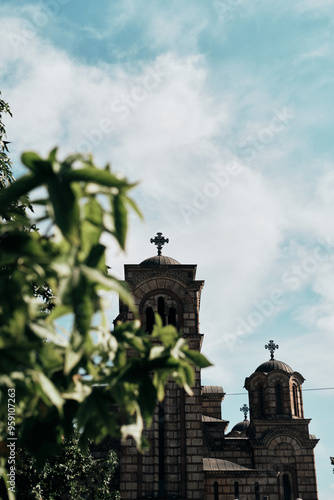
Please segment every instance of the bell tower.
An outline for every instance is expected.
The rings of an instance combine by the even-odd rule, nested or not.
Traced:
[[[171,498],[183,500],[204,498],[204,477],[202,455],[203,440],[201,416],[201,392],[200,369],[195,369],[195,383],[192,388],[193,396],[188,395],[172,381],[167,384],[165,400],[157,406],[152,426],[144,434],[150,444],[150,450],[145,454],[138,454],[131,439],[121,446],[120,475],[120,491],[123,499],[140,499],[151,498],[164,499]],[[184,265],[172,258],[162,255],[162,246],[169,242],[160,232],[150,241],[157,246],[157,255],[147,258],[139,264],[125,265],[125,279],[139,312],[142,325],[148,333],[152,332],[156,312],[160,315],[164,325],[171,324],[186,338],[191,349],[200,350],[203,338],[199,331],[199,314],[201,291],[205,281],[196,280],[196,265],[190,264]],[[133,313],[120,302],[120,313],[117,320],[133,320]]]
[[[314,448],[318,441],[313,435],[309,434],[309,428],[310,419],[305,419],[304,414],[302,396],[302,386],[304,379],[302,375],[283,362],[275,359],[274,352],[280,347],[271,339],[265,347],[270,353],[270,360],[261,364],[250,377],[245,379],[245,387],[249,393],[250,422],[247,430],[247,434],[253,446],[254,468],[263,469],[271,469],[277,472],[277,492],[274,487],[271,493],[274,499],[284,499],[292,500],[298,497],[308,500],[314,500],[318,499],[314,455]]]

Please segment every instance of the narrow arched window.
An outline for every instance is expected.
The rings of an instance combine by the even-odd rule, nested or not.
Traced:
[[[259,394],[259,412],[261,417],[264,417],[265,415],[264,395],[264,391],[262,383],[258,388]]]
[[[260,500],[260,495],[259,484],[257,481],[255,484],[255,500]]]
[[[276,414],[281,415],[283,414],[283,404],[282,391],[282,387],[280,383],[276,383],[275,389],[276,401]]]
[[[299,416],[298,396],[298,394],[297,386],[294,384],[293,384],[293,398],[294,412],[295,416]]]
[[[176,311],[175,307],[170,307],[169,309],[168,320],[168,324],[170,324],[174,326],[176,326]]]
[[[235,482],[234,485],[234,497],[235,499],[239,499],[239,486],[238,482]]]
[[[289,474],[284,474],[283,477],[283,500],[291,500],[291,486],[290,479],[288,475]]]
[[[159,495],[164,497],[165,493],[165,413],[164,404],[163,402],[159,404],[158,413],[159,420],[158,423],[158,431],[159,453],[159,465],[158,469],[159,479]]]
[[[146,330],[148,333],[152,333],[153,328],[155,321],[153,309],[150,307],[149,306],[146,310]]]
[[[219,500],[219,493],[218,486],[218,482],[215,482],[214,485],[214,500]]]
[[[163,297],[159,297],[158,300],[158,313],[160,316],[162,320],[162,322],[164,326],[166,325],[165,308],[165,302]]]

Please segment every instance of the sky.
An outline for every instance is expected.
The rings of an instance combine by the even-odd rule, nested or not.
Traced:
[[[328,456],[334,455],[334,434],[329,430],[333,424],[334,394],[333,386],[334,318],[334,230],[333,225],[334,189],[333,95],[334,91],[334,0],[253,0],[207,0],[153,0],[45,0],[41,1],[1,0],[0,74],[2,98],[12,106],[13,118],[5,118],[16,178],[25,173],[19,159],[23,150],[34,150],[43,155],[59,144],[61,158],[72,152],[92,152],[98,166],[111,162],[113,169],[140,183],[132,194],[145,215],[144,224],[132,215],[125,255],[108,240],[108,262],[117,277],[122,278],[124,263],[138,263],[156,252],[150,240],[159,230],[170,240],[163,253],[185,264],[197,264],[197,279],[205,280],[201,303],[200,328],[205,335],[203,351],[215,366],[202,372],[202,384],[222,385],[226,393],[222,416],[233,425],[244,418],[239,409],[248,400],[243,381],[270,355],[263,347],[272,338],[279,346],[276,356],[304,376],[304,415],[312,419],[310,430],[320,441],[315,450],[320,500],[334,498],[334,477]],[[117,316],[117,300],[113,301],[110,314]]]

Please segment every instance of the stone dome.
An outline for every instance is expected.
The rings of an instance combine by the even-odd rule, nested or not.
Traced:
[[[284,371],[288,373],[293,373],[293,371],[291,367],[285,363],[281,361],[274,359],[270,359],[270,360],[263,363],[259,366],[257,368],[254,372],[262,372],[266,373],[270,372],[274,370],[280,370]]]
[[[232,432],[236,431],[241,432],[246,432],[250,424],[251,423],[247,420],[245,420],[238,423],[232,428]]]
[[[139,265],[142,267],[151,266],[172,265],[182,265],[178,261],[170,257],[162,255],[156,255],[143,260]]]

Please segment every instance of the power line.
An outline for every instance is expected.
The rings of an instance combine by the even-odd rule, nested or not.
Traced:
[[[327,390],[333,390],[334,388],[334,387],[330,388],[331,387],[327,388],[315,388],[307,389],[303,389],[303,392],[308,391],[312,391]]]
[[[317,388],[303,389],[303,392],[310,391],[317,391],[330,390],[334,390],[334,387],[328,387],[326,388]],[[237,396],[241,395],[243,396],[249,393],[245,392],[242,392],[244,393],[226,393],[226,396]]]
[[[244,392],[242,393],[226,393],[226,396],[230,396],[243,395],[243,396],[247,394],[248,394],[248,392]]]

